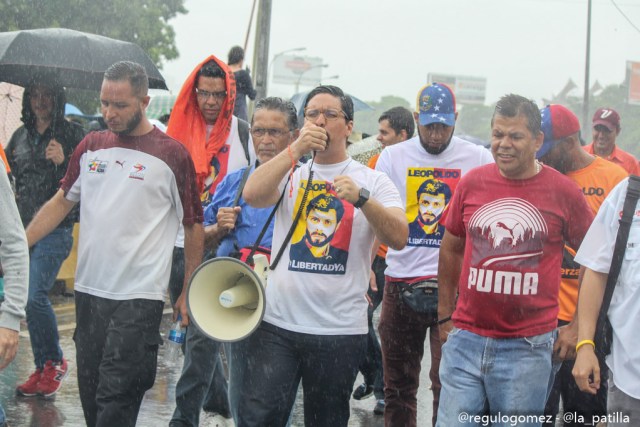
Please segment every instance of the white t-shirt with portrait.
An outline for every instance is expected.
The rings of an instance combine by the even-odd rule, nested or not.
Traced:
[[[396,188],[386,175],[370,169],[350,158],[342,162],[330,165],[313,164],[312,184],[296,229],[275,270],[270,271],[267,283],[265,321],[281,328],[296,332],[320,335],[345,335],[366,334],[368,329],[366,312],[368,305],[365,297],[368,287],[372,245],[374,240],[374,233],[364,214],[348,202],[338,200],[333,187],[334,176],[348,175],[357,185],[370,190],[370,199],[374,199],[387,208],[393,207],[402,208],[402,202]],[[272,262],[278,252],[290,228],[303,196],[310,172],[310,164],[306,163],[293,173],[292,183],[285,180],[278,187],[286,192],[277,212],[273,236]],[[319,256],[314,255],[309,242],[314,239],[327,244]],[[308,238],[306,234],[322,233],[313,223],[316,219],[324,222],[324,236]],[[306,207],[310,204],[315,207],[309,210],[309,222]],[[314,216],[315,210],[321,214]]]

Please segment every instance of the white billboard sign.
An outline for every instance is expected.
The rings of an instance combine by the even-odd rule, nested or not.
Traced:
[[[282,55],[274,59],[273,66],[273,82],[278,83],[298,85],[317,86],[322,79],[323,60],[318,57],[311,57],[296,55]]]
[[[450,87],[453,91],[458,104],[484,104],[486,96],[486,78],[480,77],[462,76],[446,74],[428,73],[428,83],[438,82],[439,83],[443,83]]]

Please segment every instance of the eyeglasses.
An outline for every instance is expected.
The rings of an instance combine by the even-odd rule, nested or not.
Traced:
[[[224,100],[227,95],[227,91],[211,92],[201,89],[197,88],[195,89],[197,97],[201,99],[202,100],[208,100],[210,96],[211,97],[212,97],[216,100]]]
[[[278,138],[292,131],[287,129],[269,128],[252,128],[250,132],[254,138],[261,138],[267,134],[271,137]]]
[[[346,119],[346,115],[343,111],[334,109],[318,110],[320,109],[307,109],[303,112],[306,119],[313,120],[317,119],[322,113],[327,121],[334,120],[339,118],[342,113]]]

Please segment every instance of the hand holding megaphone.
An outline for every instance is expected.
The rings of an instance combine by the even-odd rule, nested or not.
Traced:
[[[297,159],[313,151],[316,152],[321,152],[325,150],[329,143],[329,138],[325,128],[316,125],[309,121],[306,121],[300,132],[298,139],[291,144],[291,151],[293,152]]]

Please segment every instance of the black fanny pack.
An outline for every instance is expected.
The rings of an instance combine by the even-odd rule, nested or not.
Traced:
[[[438,295],[437,280],[427,280],[425,281],[421,281],[410,284],[406,283],[397,283],[401,290],[402,299],[405,304],[414,311],[419,313],[432,314],[437,315]]]

